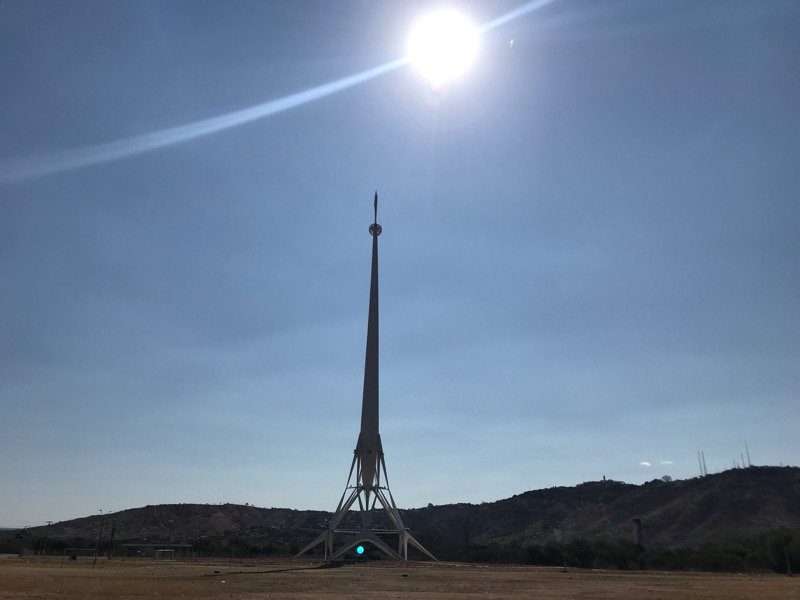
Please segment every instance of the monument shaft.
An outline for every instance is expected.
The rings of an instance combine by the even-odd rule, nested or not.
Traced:
[[[365,489],[369,490],[378,484],[379,462],[382,452],[379,430],[379,313],[378,290],[378,237],[381,227],[375,222],[370,228],[373,238],[371,279],[363,393],[362,402],[361,427],[356,453],[361,458],[361,482]]]

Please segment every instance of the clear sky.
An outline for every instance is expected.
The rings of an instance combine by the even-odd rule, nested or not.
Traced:
[[[0,10],[0,526],[30,525],[157,503],[247,502],[257,506],[333,510],[342,492],[358,434],[368,304],[373,192],[379,192],[381,316],[381,430],[392,492],[399,506],[491,501],[534,489],[608,478],[638,483],[666,475],[685,479],[699,474],[697,451],[704,451],[709,472],[731,468],[749,446],[752,464],[800,464],[800,7],[795,0],[551,1],[484,30],[476,63],[461,78],[436,93],[401,59],[412,22],[434,5],[429,1],[300,0],[295,2],[206,1],[4,0]],[[456,4],[477,24],[491,23],[525,4],[498,0]]]

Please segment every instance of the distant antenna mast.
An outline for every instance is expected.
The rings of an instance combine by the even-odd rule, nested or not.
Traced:
[[[747,466],[749,467],[753,466],[752,465],[750,458],[749,450],[746,439],[745,440],[745,444],[747,459]]]
[[[701,461],[700,452],[699,450],[697,453],[700,473],[700,475],[702,478],[704,474],[703,471],[703,466]]]
[[[706,463],[705,459],[704,452],[701,452],[702,460],[703,472],[704,476],[707,476],[708,472],[707,471]]]

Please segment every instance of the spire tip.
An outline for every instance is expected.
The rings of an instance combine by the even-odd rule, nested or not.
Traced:
[[[377,213],[378,195],[376,190],[374,197],[374,223],[370,226],[369,230],[372,236],[376,237],[380,234],[382,230],[381,226],[377,222]]]

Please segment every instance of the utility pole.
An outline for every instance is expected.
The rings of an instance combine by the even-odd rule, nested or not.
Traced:
[[[40,553],[43,557],[46,553],[46,548],[47,544],[50,525],[52,524],[52,521],[48,520],[47,522],[46,520],[47,526],[45,536],[42,548]]]
[[[109,547],[108,556],[107,554],[108,560],[111,560],[112,555],[113,551],[113,545],[115,530],[116,523],[116,519],[115,518],[112,522],[112,528],[110,536]]]
[[[101,520],[99,533],[95,551],[94,559],[93,564],[93,568],[95,568],[100,547],[100,545],[104,524],[104,518],[102,515],[102,509],[101,512]]]
[[[27,532],[28,534],[28,527],[27,525],[17,534],[20,540],[19,555],[21,558],[24,554],[24,539]]]

